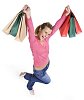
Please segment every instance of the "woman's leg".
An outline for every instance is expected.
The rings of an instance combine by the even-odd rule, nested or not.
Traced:
[[[30,90],[32,90],[32,88],[36,81],[37,82],[47,84],[49,84],[51,80],[47,73],[44,74],[46,75],[42,75],[42,74],[41,70],[39,73],[30,74],[28,73],[23,77],[28,80],[29,80],[28,85],[27,83],[27,88]]]
[[[27,73],[26,73],[24,77],[27,81],[28,80],[27,88],[30,90],[32,90],[32,88],[36,81],[37,82],[44,83],[39,79],[33,74]]]
[[[27,83],[27,88],[30,90],[32,90],[32,88],[36,81],[37,82],[38,82],[46,84],[50,83],[51,79],[50,78],[46,72],[47,68],[48,70],[49,64],[49,62],[43,70],[35,70],[34,68],[34,74],[26,73],[27,74],[23,77],[27,80],[29,80],[28,85]]]

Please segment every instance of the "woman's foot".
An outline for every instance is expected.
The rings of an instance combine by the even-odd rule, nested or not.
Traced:
[[[35,95],[33,88],[32,90],[29,90],[29,92],[31,95]]]
[[[22,77],[24,77],[26,74],[26,72],[21,72],[19,76]]]

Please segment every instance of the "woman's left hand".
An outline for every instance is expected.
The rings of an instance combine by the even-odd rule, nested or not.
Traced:
[[[65,7],[66,12],[65,15],[68,16],[69,15],[71,10],[70,11],[70,6],[69,5]]]

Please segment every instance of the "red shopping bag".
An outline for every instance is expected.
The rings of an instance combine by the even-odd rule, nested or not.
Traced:
[[[71,10],[71,13],[67,16],[65,20],[59,29],[60,33],[60,34],[62,37],[66,37],[68,33],[69,36],[69,31],[71,26],[70,25],[70,20],[72,16],[74,17],[75,27],[75,33],[78,34],[81,32],[82,32],[82,31],[78,22],[75,16]],[[66,12],[66,11],[65,9],[62,15],[63,16]],[[70,35],[69,37],[71,37]],[[72,34],[73,34],[73,33],[72,32]]]
[[[70,21],[69,23],[70,19],[70,15],[69,17],[68,15],[64,22],[59,29],[60,33],[60,34],[62,37],[66,37],[67,36],[70,25]]]

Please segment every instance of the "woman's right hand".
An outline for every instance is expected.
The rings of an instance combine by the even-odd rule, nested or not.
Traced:
[[[28,5],[24,5],[24,7],[22,9],[23,11],[26,15],[28,19],[31,17],[31,10],[29,6]]]

